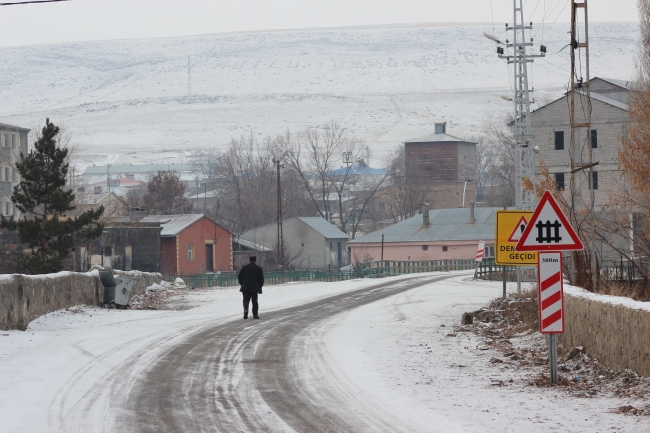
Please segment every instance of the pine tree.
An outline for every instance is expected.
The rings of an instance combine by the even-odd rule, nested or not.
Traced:
[[[57,272],[63,269],[63,262],[78,244],[100,236],[104,226],[98,223],[99,218],[103,212],[103,207],[86,211],[77,218],[67,217],[67,212],[74,209],[73,202],[75,196],[72,190],[66,187],[66,179],[69,165],[67,161],[68,149],[59,147],[57,141],[60,129],[47,119],[40,138],[34,144],[34,149],[27,155],[21,155],[21,160],[15,164],[22,180],[15,187],[11,198],[14,204],[24,214],[18,221],[2,218],[0,228],[18,231],[20,241],[27,244],[31,251],[20,255],[17,264],[18,270],[27,273],[48,273]]]

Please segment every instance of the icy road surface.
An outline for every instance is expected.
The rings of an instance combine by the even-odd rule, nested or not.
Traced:
[[[32,323],[27,332],[5,331],[0,337],[0,432],[15,432],[459,432],[493,431],[498,432],[648,432],[650,424],[646,418],[610,413],[611,409],[627,402],[596,397],[581,399],[565,397],[560,391],[526,387],[514,371],[489,364],[490,351],[476,351],[477,339],[471,332],[446,337],[465,311],[474,310],[500,294],[501,286],[497,283],[471,281],[467,275],[438,273],[373,280],[270,286],[260,298],[262,320],[241,320],[241,297],[235,288],[190,292],[183,301],[194,308],[178,311],[111,311],[88,307],[49,314]],[[492,377],[505,381],[514,377],[513,386],[491,387]]]

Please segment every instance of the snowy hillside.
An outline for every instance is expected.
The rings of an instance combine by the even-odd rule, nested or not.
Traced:
[[[484,119],[492,113],[508,112],[512,105],[499,97],[510,92],[509,75],[504,61],[497,59],[493,43],[481,36],[483,31],[493,32],[491,25],[432,25],[325,29],[209,35],[181,38],[105,41],[5,48],[0,49],[0,121],[32,128],[47,117],[72,129],[85,163],[171,161],[194,149],[226,145],[231,138],[252,130],[261,136],[335,119],[370,144],[375,163],[400,141],[433,132],[434,121],[449,121],[448,133],[464,136],[476,133]],[[637,24],[597,23],[590,26],[592,75],[626,79],[631,76],[638,31]],[[548,30],[534,29],[535,43],[548,45],[548,58],[534,63],[533,78],[537,98],[543,101],[560,94],[568,80],[568,49],[559,52],[568,42],[568,24],[557,23]],[[192,97],[187,92],[187,55],[192,61]],[[502,24],[497,27],[497,36],[506,39]]]

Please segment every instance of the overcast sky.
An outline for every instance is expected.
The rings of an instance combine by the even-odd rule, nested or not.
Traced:
[[[165,37],[240,31],[326,27],[425,22],[491,22],[493,17],[496,26],[512,20],[513,0],[75,0],[68,2],[0,7],[0,46],[26,45],[73,41]],[[637,21],[636,0],[590,0],[589,5],[589,18],[591,22],[616,21]],[[547,26],[554,21],[570,22],[569,0],[524,0],[525,19],[541,24],[544,15]],[[2,0],[17,2],[21,0]]]

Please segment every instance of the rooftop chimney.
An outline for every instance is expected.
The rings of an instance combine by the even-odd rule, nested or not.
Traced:
[[[475,216],[475,211],[474,213],[475,207],[475,203],[472,201],[470,201],[470,223],[474,223],[476,221]]]
[[[427,203],[423,203],[422,206],[423,223],[423,227],[427,228],[430,224],[429,217],[429,204]]]
[[[94,189],[94,194],[98,194],[102,192],[102,190],[101,186],[95,186]]]
[[[446,123],[435,123],[435,134],[446,134]]]

